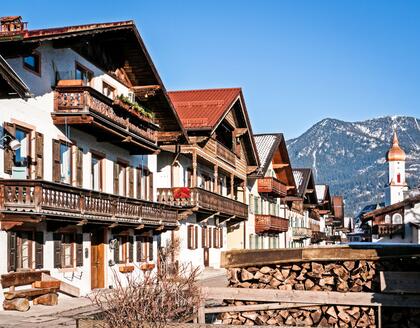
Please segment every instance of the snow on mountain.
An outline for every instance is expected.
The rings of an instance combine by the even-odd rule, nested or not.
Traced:
[[[398,116],[388,116],[357,122],[349,122],[328,118],[317,123],[300,136],[287,142],[293,168],[309,167],[314,169],[317,183],[325,183],[330,185],[332,194],[343,195],[346,203],[346,215],[354,215],[366,204],[383,200],[385,188],[388,177],[387,172],[388,168],[385,157],[391,143],[393,128],[397,129],[400,145],[405,151],[407,155],[406,167],[408,186],[414,188],[420,185],[420,119],[414,117]]]

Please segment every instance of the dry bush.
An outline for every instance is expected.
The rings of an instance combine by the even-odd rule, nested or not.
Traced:
[[[179,265],[174,261],[175,253],[179,251],[179,241],[176,240],[159,252],[160,264],[159,269],[152,272],[147,270],[143,275],[135,277],[131,274],[127,274],[124,279],[114,271],[116,285],[114,289],[101,291],[93,296],[93,301],[101,310],[101,316],[107,326],[112,328],[133,327],[146,327],[157,328],[164,327],[169,323],[185,322],[195,315],[201,302],[201,296],[197,278],[200,270],[189,265]]]

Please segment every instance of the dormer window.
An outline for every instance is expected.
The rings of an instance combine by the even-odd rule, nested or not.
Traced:
[[[90,82],[93,76],[93,75],[92,71],[91,71],[82,65],[76,62],[75,69],[75,79],[83,81],[84,86],[85,85],[89,85]]]
[[[23,58],[23,66],[27,69],[34,73],[39,74],[41,73],[41,66],[40,55],[37,53],[35,53],[28,56],[24,57]]]

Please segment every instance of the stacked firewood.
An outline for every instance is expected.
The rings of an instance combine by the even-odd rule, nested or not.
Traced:
[[[235,268],[228,270],[229,287],[246,288],[292,290],[325,291],[352,292],[373,291],[378,290],[378,284],[376,272],[376,263],[372,261],[359,260],[353,261],[319,262],[315,261],[257,267]],[[249,325],[270,325],[344,327],[365,327],[374,326],[376,321],[376,312],[374,308],[360,306],[314,305],[308,306],[295,306],[283,309],[243,312],[229,312],[221,314],[221,319],[224,324]],[[247,305],[258,304],[258,302],[251,302],[231,301],[226,305]]]
[[[375,325],[375,311],[372,307],[344,306],[326,306],[313,306],[292,308],[277,310],[251,311],[247,312],[229,312],[221,314],[222,323],[236,325],[271,325],[275,326],[279,325],[312,327],[310,326],[323,327],[332,327],[336,326],[343,327],[367,327]],[[248,305],[255,304],[258,302],[248,302],[234,301],[232,305]]]
[[[369,291],[375,290],[377,285],[376,274],[376,264],[372,261],[359,260],[361,261],[346,261],[323,264],[322,262],[308,262],[286,265],[279,265],[258,267],[236,268],[229,270],[229,279],[230,287],[249,288],[271,288],[283,290],[301,290],[324,291],[354,292]]]

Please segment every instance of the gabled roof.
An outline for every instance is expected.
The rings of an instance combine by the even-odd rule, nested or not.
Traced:
[[[293,173],[297,189],[296,193],[298,197],[302,197],[305,198],[307,193],[307,189],[312,189],[312,192],[308,193],[308,197],[310,202],[316,204],[317,202],[317,196],[315,186],[312,169],[308,168],[294,168]]]
[[[372,219],[377,216],[385,215],[389,212],[394,211],[398,209],[404,208],[406,206],[412,206],[416,204],[420,203],[420,194],[419,194],[407,198],[402,201],[396,203],[385,207],[379,208],[370,212],[363,214],[362,218],[364,222],[365,221],[371,219]]]
[[[226,116],[232,109],[240,107],[239,115],[247,132],[243,135],[246,140],[248,165],[259,166],[259,161],[251,126],[241,88],[219,88],[217,89],[185,90],[177,91],[169,91],[168,95],[172,102],[180,118],[184,128],[189,132],[196,131],[203,131],[210,135],[214,133],[217,128]]]
[[[7,33],[2,33],[0,37],[0,52],[6,57],[14,57],[29,54],[38,47],[41,41],[52,41],[54,47],[61,48],[67,47],[71,48],[102,69],[112,74],[117,69],[124,69],[124,70],[137,95],[137,87],[159,87],[159,91],[156,96],[150,98],[145,105],[155,113],[156,121],[164,132],[175,132],[186,140],[188,139],[180,120],[167,95],[164,85],[137,29],[134,22],[126,21],[106,23],[100,23],[33,30],[25,30],[21,32],[21,38],[11,39]]]
[[[315,186],[318,202],[320,203],[324,201],[326,199],[328,190],[328,186],[324,184],[318,184]]]
[[[260,167],[258,170],[256,175],[261,177],[265,175],[271,163],[278,162],[277,164],[289,164],[281,169],[281,173],[277,172],[280,170],[275,170],[278,179],[282,182],[294,188],[297,187],[295,183],[288,153],[285,139],[283,133],[274,133],[272,134],[260,134],[254,135],[254,137],[257,149],[258,155],[260,159]]]
[[[240,97],[241,89],[239,88],[225,88],[221,89],[186,90],[180,91],[169,91],[168,94],[177,111],[182,123],[187,130],[204,129],[213,130],[225,115],[231,108],[236,100]]]
[[[26,85],[17,74],[9,65],[4,58],[0,54],[0,98],[5,97],[14,97],[19,96],[17,97],[25,98],[30,96],[29,88]]]

